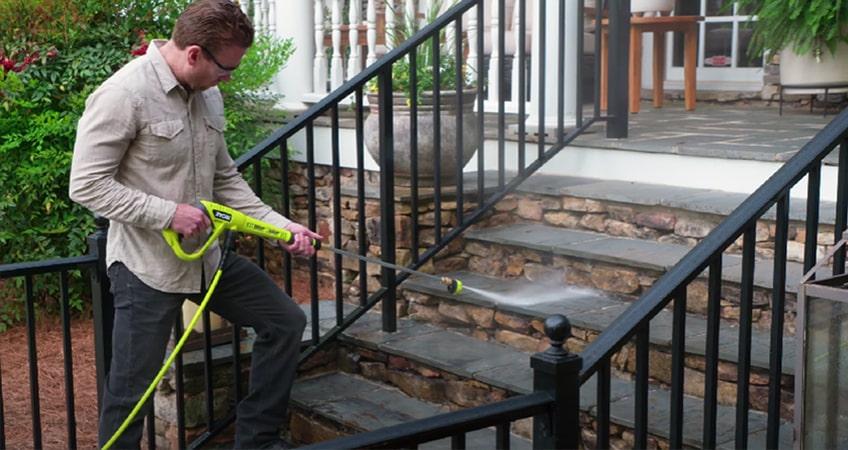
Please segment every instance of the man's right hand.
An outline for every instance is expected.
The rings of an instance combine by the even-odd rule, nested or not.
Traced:
[[[189,204],[178,204],[169,228],[180,234],[185,238],[191,238],[199,236],[207,230],[211,226],[211,222],[206,212],[196,207]]]

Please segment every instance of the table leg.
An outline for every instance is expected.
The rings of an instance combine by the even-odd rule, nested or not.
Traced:
[[[653,106],[656,108],[662,108],[664,99],[664,85],[665,52],[666,32],[653,32]]]
[[[641,88],[642,38],[642,30],[637,26],[631,24],[630,39],[630,58],[629,89],[630,113],[638,113],[640,110]]]
[[[688,27],[684,33],[685,38],[684,61],[684,79],[685,87],[684,91],[685,99],[685,110],[695,110],[696,98],[696,82],[697,48],[698,27],[696,23]]]

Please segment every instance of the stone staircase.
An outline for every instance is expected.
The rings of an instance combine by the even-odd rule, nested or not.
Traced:
[[[342,343],[309,361],[293,391],[290,433],[293,443],[310,443],[494,401],[532,390],[529,356],[548,347],[541,328],[546,316],[564,313],[574,326],[567,345],[570,351],[579,352],[743,200],[745,195],[718,191],[585,178],[538,175],[525,182],[515,194],[503,200],[492,215],[464,235],[463,249],[434,262],[433,272],[463,281],[464,291],[454,296],[439,283],[425,278],[411,278],[404,283],[400,303],[401,316],[396,333],[381,333],[379,313],[369,313],[343,335]],[[718,427],[720,448],[734,448],[738,301],[741,258],[733,245],[724,258]],[[758,449],[765,445],[765,414],[767,397],[772,253],[766,244],[757,247],[754,327],[752,349],[751,404],[749,446]],[[703,407],[706,287],[705,277],[687,289],[685,445],[700,449]],[[784,339],[783,384],[787,389],[782,402],[781,448],[792,447],[792,390],[795,370],[794,303],[800,277],[804,238],[802,202],[792,202],[787,290],[786,335]],[[664,310],[651,322],[650,337],[653,349],[650,360],[651,390],[649,396],[651,445],[665,449],[669,418],[671,310]],[[635,352],[628,344],[613,360],[612,413],[613,448],[632,447]],[[581,407],[585,417],[583,431],[586,448],[594,448],[595,378],[582,388]],[[530,420],[513,424],[514,448],[529,448]],[[492,448],[494,431],[483,430],[468,441],[468,448]],[[775,228],[766,219],[757,225],[757,242],[767,242]],[[831,204],[821,207],[822,236],[833,222]],[[450,448],[450,441],[439,441],[423,448]],[[317,324],[326,329],[335,323]]]

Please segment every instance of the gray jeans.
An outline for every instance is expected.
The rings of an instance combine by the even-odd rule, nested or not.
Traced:
[[[277,440],[296,372],[298,354],[306,319],[302,310],[263,270],[242,256],[230,252],[221,277],[207,308],[234,324],[251,327],[257,332],[253,348],[248,393],[238,405],[235,444],[236,449],[259,448]],[[186,295],[161,292],[144,284],[121,263],[115,263],[108,270],[115,301],[112,359],[103,394],[99,426],[99,446],[103,447],[128,416],[162,366],[172,329]],[[111,448],[139,448],[143,429],[143,420],[152,405],[149,400]],[[203,297],[187,296],[198,304]]]

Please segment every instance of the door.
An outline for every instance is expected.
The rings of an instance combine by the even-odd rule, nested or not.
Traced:
[[[763,58],[748,55],[748,47],[751,41],[752,28],[746,11],[740,11],[731,0],[678,0],[674,14],[679,15],[699,15],[704,17],[704,21],[699,24],[697,79],[697,90],[760,91],[763,85]],[[671,39],[667,39],[668,45],[666,57],[666,88],[675,89],[683,89],[683,33],[674,33]]]

